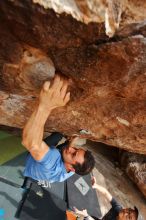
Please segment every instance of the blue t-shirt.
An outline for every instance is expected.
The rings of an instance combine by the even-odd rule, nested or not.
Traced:
[[[54,147],[50,147],[48,151],[44,157],[40,161],[36,161],[29,153],[29,155],[26,162],[26,166],[24,172],[24,176],[29,177],[30,177],[35,180],[42,181],[47,181],[51,183],[56,182],[61,182],[67,179],[73,175],[74,173],[75,172],[71,172],[67,173],[66,169],[62,160],[60,152]]]

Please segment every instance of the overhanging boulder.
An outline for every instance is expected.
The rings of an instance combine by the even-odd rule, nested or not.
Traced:
[[[46,124],[46,131],[59,131],[69,135],[78,134],[83,136],[88,139],[101,142],[121,148],[125,150],[142,154],[146,154],[146,101],[146,43],[145,34],[146,27],[144,22],[138,25],[136,31],[132,26],[125,26],[117,32],[114,38],[109,39],[106,35],[104,29],[104,24],[90,23],[86,24],[74,19],[71,15],[63,14],[58,14],[50,9],[45,10],[44,8],[28,0],[24,1],[13,1],[8,0],[0,2],[0,77],[1,81],[0,90],[0,124],[9,126],[22,128],[37,102],[37,98],[41,87],[45,80],[49,80],[54,76],[55,71],[69,78],[70,80],[71,101],[66,107],[54,110]]]

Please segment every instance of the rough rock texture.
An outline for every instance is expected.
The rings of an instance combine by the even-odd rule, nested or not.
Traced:
[[[37,3],[41,5],[45,8],[49,8],[53,9],[56,13],[61,13],[66,12],[67,14],[71,14],[74,18],[85,23],[94,22],[105,22],[106,32],[106,33],[110,38],[114,35],[116,31],[119,27],[124,26],[131,23],[139,22],[145,19],[146,19],[146,1],[144,0],[91,0],[69,0],[71,1],[65,0],[53,0],[55,1],[47,0],[33,0],[34,3]]]
[[[138,187],[145,197],[146,197],[146,157],[138,154],[134,154],[129,152],[123,152],[121,156],[121,164],[123,168],[126,172],[127,174],[131,179]]]
[[[105,143],[111,145],[133,152],[146,154],[146,58],[146,26],[144,22],[136,26],[137,29],[132,26],[125,27],[117,33],[116,37],[109,40],[105,33],[103,24],[90,23],[87,25],[76,20],[69,15],[63,14],[59,15],[55,14],[53,10],[46,10],[28,0],[24,1],[15,1],[4,0],[0,2],[0,77],[1,81],[0,88],[0,124],[5,125],[22,128],[37,102],[37,97],[44,81],[52,78],[57,71],[70,79],[71,100],[67,107],[56,109],[51,115],[46,125],[46,130],[51,131],[57,130],[69,135],[75,134],[82,135],[89,139]]]

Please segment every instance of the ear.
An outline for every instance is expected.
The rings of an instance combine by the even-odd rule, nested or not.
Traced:
[[[79,137],[78,136],[74,136],[70,138],[70,142],[69,146],[72,147],[74,147],[78,141],[79,139]]]

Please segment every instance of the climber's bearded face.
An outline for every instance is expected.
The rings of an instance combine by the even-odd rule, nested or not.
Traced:
[[[119,214],[117,218],[117,220],[137,220],[137,215],[135,211],[135,210],[128,208],[126,209],[122,209]]]
[[[76,163],[83,164],[84,162],[84,160],[85,150],[81,148],[78,148],[76,144],[78,140],[78,137],[72,137],[69,141],[68,146],[63,149],[62,154],[63,160],[66,166],[73,165],[78,164]],[[71,171],[75,171],[72,167]]]
[[[69,146],[65,148],[64,149],[62,153],[64,163],[66,163],[74,165],[77,163],[78,163],[82,164],[84,161],[85,150],[81,149],[82,148],[78,148],[71,146]]]

